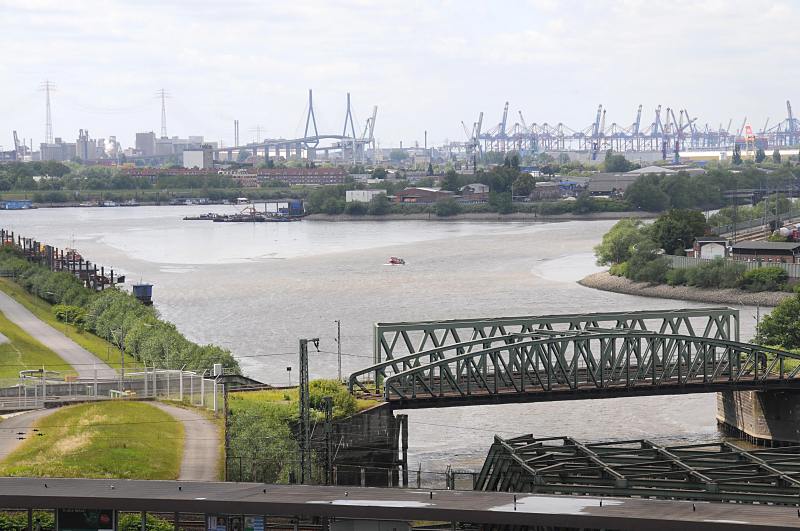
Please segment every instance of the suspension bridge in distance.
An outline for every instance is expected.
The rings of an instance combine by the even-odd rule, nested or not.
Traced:
[[[695,309],[559,315],[406,323],[377,323],[374,329],[374,364],[350,375],[349,388],[356,393],[379,395],[395,409],[405,409],[512,403],[730,391],[800,389],[800,355],[739,341],[739,310],[728,308]]]

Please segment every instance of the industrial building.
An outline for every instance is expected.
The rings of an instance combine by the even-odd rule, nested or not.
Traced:
[[[346,190],[346,203],[355,202],[359,202],[368,203],[375,197],[382,194],[385,195],[387,194],[387,190],[383,189],[371,189],[367,190]]]
[[[203,144],[200,149],[192,149],[184,150],[182,154],[183,158],[183,167],[190,169],[212,169],[214,164],[213,157],[213,146],[207,144]]]
[[[404,203],[427,204],[435,203],[439,201],[455,197],[453,192],[442,190],[438,188],[420,187],[410,187],[396,193],[393,200],[398,203]]]
[[[732,246],[732,256],[734,260],[747,261],[782,263],[800,263],[800,242],[780,242],[758,241],[746,241],[737,243]]]

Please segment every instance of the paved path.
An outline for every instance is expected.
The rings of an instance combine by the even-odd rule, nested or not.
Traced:
[[[94,378],[96,368],[97,378],[112,379],[117,377],[116,371],[93,354],[76,343],[59,331],[42,321],[21,304],[0,290],[0,310],[7,318],[58,355],[66,362],[72,365],[80,378]]]
[[[42,409],[11,415],[0,421],[0,461],[2,461],[16,449],[23,441],[17,439],[17,432],[25,432],[26,438],[35,436],[32,431],[32,427],[36,421],[53,413],[59,408],[52,408],[48,409]]]
[[[221,439],[218,426],[202,414],[194,410],[157,402],[153,404],[183,423],[185,432],[183,455],[178,479],[190,481],[218,481],[218,471]]]

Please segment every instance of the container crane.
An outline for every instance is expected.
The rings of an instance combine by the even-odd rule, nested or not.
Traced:
[[[789,100],[787,100],[786,103],[788,119],[788,126],[789,136],[788,141],[789,145],[795,144],[796,140],[797,127],[794,119],[791,105]]]

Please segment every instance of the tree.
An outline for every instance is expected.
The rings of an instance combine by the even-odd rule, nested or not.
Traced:
[[[641,176],[625,190],[624,198],[632,204],[641,209],[650,212],[659,212],[667,209],[670,205],[670,198],[658,185],[655,181],[650,179],[651,176]]]
[[[388,213],[391,209],[391,205],[386,195],[384,194],[379,194],[371,199],[368,209],[367,213],[370,215],[384,215]]]
[[[647,238],[642,229],[643,225],[641,220],[630,218],[619,220],[603,237],[601,243],[594,248],[595,253],[598,265],[609,265],[618,264],[627,261],[630,257],[634,246]]]
[[[786,349],[793,349],[800,348],[800,326],[796,323],[800,322],[800,293],[780,302],[776,308],[768,315],[763,318],[758,328],[756,341],[761,344],[776,346]]]
[[[756,151],[755,156],[755,162],[757,163],[761,163],[766,159],[766,155],[764,150],[763,149],[759,147]]]
[[[458,174],[455,170],[451,169],[446,172],[443,180],[442,181],[442,189],[454,192],[458,192],[460,188],[460,178]]]
[[[408,158],[408,153],[402,149],[392,149],[389,156],[391,161],[397,163],[401,162]]]
[[[633,169],[634,165],[627,160],[623,154],[614,154],[612,150],[608,150],[606,153],[604,163],[604,168],[606,172],[616,173],[621,172],[627,172]]]
[[[377,167],[373,169],[372,174],[372,178],[375,179],[385,179],[387,175],[387,173],[385,169],[381,167]]]
[[[242,150],[238,152],[237,158],[237,162],[245,162],[248,158],[252,156],[252,153],[247,150]]]
[[[429,162],[427,171],[427,175],[430,176],[434,175],[434,171],[433,168],[432,163]]]
[[[735,165],[740,165],[742,164],[742,160],[740,147],[737,143],[733,148],[732,163]]]
[[[534,191],[536,180],[530,173],[522,172],[513,183],[514,194],[517,196],[528,196]]]
[[[583,192],[576,199],[574,204],[573,213],[580,214],[584,214],[589,213],[594,211],[596,206],[595,201],[587,192]]]
[[[774,163],[779,164],[781,163],[781,155],[779,150],[775,149],[772,154],[772,158]]]
[[[669,269],[669,263],[659,252],[658,244],[648,240],[643,240],[634,246],[631,256],[628,261],[627,276],[632,280],[642,282],[648,282],[653,284],[664,283]]]
[[[682,256],[684,249],[692,245],[695,237],[704,235],[708,228],[705,216],[699,211],[680,209],[673,209],[659,217],[649,228],[649,233],[654,242],[660,246],[667,254],[673,254],[678,250]]]

